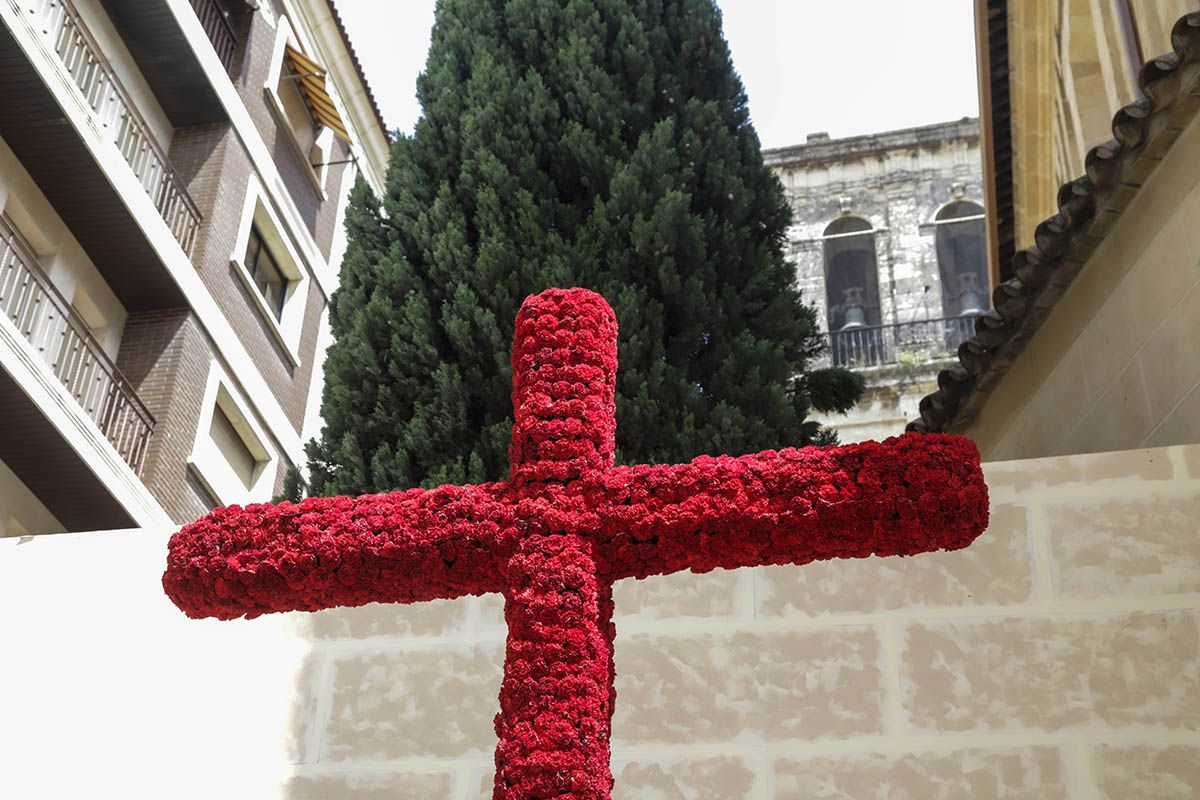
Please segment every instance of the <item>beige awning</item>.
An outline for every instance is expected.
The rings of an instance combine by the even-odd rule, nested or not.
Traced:
[[[289,45],[285,45],[285,59],[292,74],[289,79],[297,81],[297,86],[316,122],[332,130],[334,134],[349,144],[351,140],[345,125],[331,99],[326,84],[326,70]]]

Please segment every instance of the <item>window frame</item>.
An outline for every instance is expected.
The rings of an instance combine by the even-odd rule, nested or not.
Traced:
[[[253,282],[268,303],[268,309],[273,312],[277,321],[282,319],[292,281],[283,271],[267,243],[265,237],[257,224],[252,219],[247,246],[247,255],[244,262],[249,261],[246,267]],[[267,271],[262,268],[263,261],[267,261],[276,279],[278,300],[272,304],[262,283],[270,285],[270,281],[265,281],[260,278]],[[251,247],[255,248],[254,257],[250,256]]]
[[[867,327],[876,327],[884,324],[882,297],[880,287],[879,260],[879,228],[866,217],[850,213],[845,213],[832,220],[822,229],[821,248],[826,329],[831,333],[842,330],[834,327],[834,315],[832,309],[841,305],[842,300],[835,304],[831,303],[830,288],[832,284],[831,279],[833,272],[830,251],[830,242],[839,240],[848,241],[860,238],[869,241],[870,247],[861,248],[865,252],[869,252],[871,256],[871,275],[874,285],[861,287],[866,295],[864,299],[864,310],[868,312]],[[850,221],[860,221],[865,224],[865,228],[844,231],[836,229]],[[878,321],[870,321],[871,311],[878,317]],[[874,303],[870,303],[872,290]]]
[[[251,298],[253,306],[275,339],[286,359],[293,368],[301,365],[299,347],[309,291],[309,276],[297,252],[285,234],[286,229],[270,206],[269,198],[255,177],[251,177],[248,185],[237,236],[231,258],[233,269]],[[256,230],[286,284],[278,316],[260,289],[250,265],[244,263],[248,254],[251,235]]]
[[[256,422],[245,401],[215,360],[211,362],[191,451],[186,460],[187,466],[211,496],[224,505],[270,501],[280,461],[263,428]],[[224,413],[256,462],[250,486],[246,486],[211,435],[213,417],[218,408]]]
[[[314,130],[313,142],[306,148],[292,125],[283,99],[278,90],[278,86],[283,74],[285,61],[285,46],[290,45],[296,50],[307,55],[310,50],[300,42],[287,17],[280,17],[277,23],[270,67],[263,87],[264,96],[279,125],[285,130],[294,151],[307,168],[301,170],[309,180],[312,187],[322,202],[328,199],[325,184],[327,169],[315,167],[312,162],[312,149],[325,143],[324,153],[332,152],[332,142],[325,141],[325,136],[333,133],[313,119],[311,111],[305,106]]]

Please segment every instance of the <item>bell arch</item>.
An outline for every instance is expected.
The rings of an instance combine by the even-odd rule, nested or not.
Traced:
[[[944,317],[975,316],[986,312],[989,306],[989,285],[986,254],[986,232],[983,206],[970,200],[955,200],[939,210],[936,216],[936,250],[940,277],[943,312]]]
[[[868,220],[847,214],[835,220],[826,227],[823,237],[824,262],[828,328],[830,333],[881,324],[875,230]]]

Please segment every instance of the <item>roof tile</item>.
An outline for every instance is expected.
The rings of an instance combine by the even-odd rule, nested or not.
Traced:
[[[1059,212],[1036,227],[1033,246],[1014,254],[1012,279],[999,284],[992,295],[995,310],[976,319],[976,335],[959,347],[959,364],[939,373],[939,389],[921,400],[919,418],[909,423],[907,430],[923,432],[963,431],[980,411],[988,393],[997,385],[1065,291],[1185,127],[1200,113],[1200,11],[1181,17],[1172,28],[1172,52],[1148,61],[1138,76],[1144,96],[1117,111],[1112,124],[1114,139],[1093,148],[1085,158],[1086,175],[1063,185],[1058,194]]]

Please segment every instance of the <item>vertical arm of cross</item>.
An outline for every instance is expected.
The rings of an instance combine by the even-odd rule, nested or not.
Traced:
[[[505,579],[505,614],[508,630],[504,677],[501,689],[494,799],[521,800],[537,797],[570,797],[579,800],[607,800],[612,786],[609,756],[613,692],[613,639],[611,585],[592,538],[579,533],[577,513],[564,499],[568,485],[613,465],[615,424],[616,320],[604,299],[584,290],[549,290],[526,300],[517,318],[512,356],[514,425],[510,452],[514,501],[535,523],[508,564]]]
[[[508,632],[504,674],[500,694],[500,712],[496,718],[497,747],[494,800],[507,800],[561,796],[585,800],[607,800],[612,786],[609,762],[611,722],[613,707],[613,608],[611,584],[602,574],[590,540],[574,535],[533,535],[523,540],[509,563],[505,593],[505,616]]]
[[[615,446],[615,388],[617,361],[617,325],[614,313],[601,296],[588,291],[551,289],[525,299],[516,320],[512,358],[514,424],[510,447],[512,479],[516,486],[566,482],[613,465]]]

